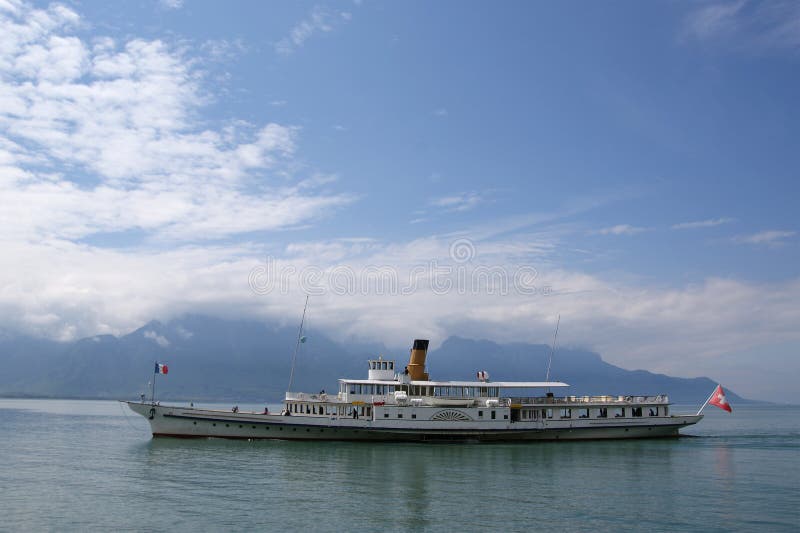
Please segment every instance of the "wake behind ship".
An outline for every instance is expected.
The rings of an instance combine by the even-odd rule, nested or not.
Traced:
[[[677,437],[680,428],[697,423],[704,417],[700,414],[671,414],[668,396],[556,396],[551,390],[569,387],[564,382],[510,381],[493,382],[486,371],[477,371],[476,381],[435,381],[430,379],[425,367],[429,340],[416,339],[412,347],[408,364],[400,371],[392,359],[369,359],[367,379],[340,378],[336,394],[287,392],[281,413],[227,411],[172,405],[162,405],[154,401],[126,402],[131,409],[149,420],[153,436],[250,439],[401,441],[521,441]]]

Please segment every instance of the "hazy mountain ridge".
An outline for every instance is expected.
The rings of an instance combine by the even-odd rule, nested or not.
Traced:
[[[283,327],[250,321],[232,321],[202,316],[185,316],[165,323],[152,321],[129,334],[119,337],[102,335],[65,343],[5,335],[0,340],[0,395],[13,396],[132,398],[148,391],[148,383],[153,377],[153,364],[156,360],[170,364],[170,374],[157,377],[157,395],[162,399],[257,401],[279,401],[287,387],[297,331],[295,327]],[[607,363],[596,353],[576,348],[559,348],[553,360],[551,379],[564,381],[572,385],[564,394],[669,394],[674,402],[700,403],[708,396],[716,383],[708,378],[676,378],[640,370],[629,371]],[[550,348],[545,344],[501,343],[452,337],[428,354],[428,368],[432,379],[473,379],[477,370],[488,370],[492,380],[544,380]],[[339,344],[317,331],[309,331],[298,356],[293,390],[336,390],[338,377],[366,377],[366,359],[380,354],[396,360],[400,369],[407,362],[408,349],[388,350],[383,345],[351,343]],[[731,401],[747,401],[730,392]]]

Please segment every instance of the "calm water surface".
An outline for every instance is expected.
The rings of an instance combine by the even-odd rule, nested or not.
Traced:
[[[190,530],[194,531],[298,529],[372,531],[381,529],[400,530],[705,531],[798,531],[800,515],[800,407],[736,407],[733,415],[711,409],[702,423],[686,432],[696,437],[670,440],[511,444],[390,444],[151,439],[147,422],[115,402],[58,400],[0,400],[0,530]]]

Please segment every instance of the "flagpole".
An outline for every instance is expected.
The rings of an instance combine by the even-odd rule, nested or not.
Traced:
[[[293,377],[295,366],[296,358],[299,347],[301,340],[304,322],[305,318],[309,296],[307,293],[303,312],[297,338],[295,349],[293,354],[288,387],[286,392],[291,392],[293,381]]]
[[[155,390],[157,373],[155,370],[158,364],[159,363],[155,362],[154,367],[154,373],[151,390],[151,403],[155,403],[154,396],[155,398]]]
[[[701,414],[702,411],[717,391],[717,388],[715,388],[704,403],[703,404],[696,414],[696,416]]]

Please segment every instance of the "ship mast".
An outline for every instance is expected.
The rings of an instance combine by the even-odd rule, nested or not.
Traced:
[[[300,343],[301,343],[303,329],[306,313],[309,297],[307,293],[303,312],[297,338],[295,347],[292,359],[289,382],[287,392],[291,392],[293,383],[293,378],[295,367],[296,359]]]
[[[546,374],[546,382],[550,382],[550,374],[552,361],[556,345],[557,335],[559,327],[560,321],[560,314],[558,314],[557,325],[554,334],[554,339],[551,348]]]

